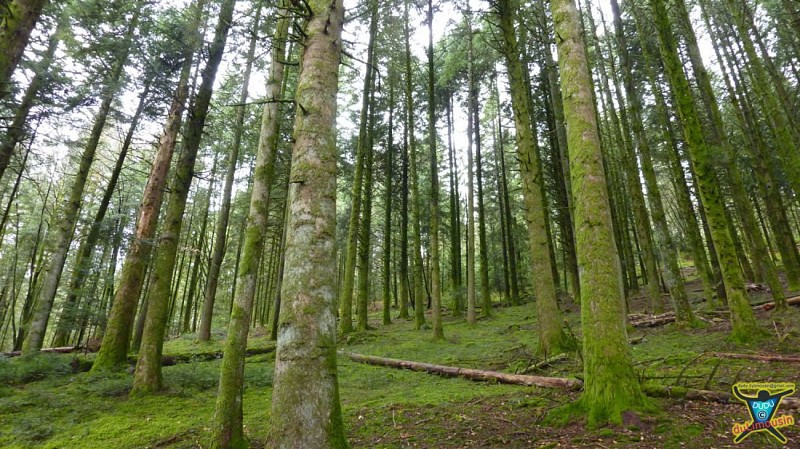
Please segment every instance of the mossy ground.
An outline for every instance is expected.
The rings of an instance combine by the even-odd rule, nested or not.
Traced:
[[[579,393],[448,379],[426,374],[353,363],[339,355],[339,380],[346,427],[352,447],[387,448],[414,447],[439,448],[485,447],[535,448],[562,447],[710,448],[733,447],[730,428],[747,417],[743,404],[717,404],[680,400],[652,399],[660,411],[628,415],[621,426],[589,429],[581,419],[572,419],[564,425],[553,425],[552,410],[578,399]],[[208,447],[220,360],[186,363],[163,368],[166,391],[155,396],[128,398],[133,376],[126,372],[102,375],[72,372],[70,364],[75,356],[50,354],[30,359],[0,359],[0,448],[189,448]],[[729,322],[716,320],[702,329],[681,329],[672,325],[652,329],[630,330],[630,338],[644,334],[644,340],[632,348],[638,374],[650,383],[729,391],[735,381],[784,381],[800,383],[798,364],[752,362],[703,356],[703,352],[777,353],[796,354],[800,336],[800,310],[793,308],[787,312],[759,312],[759,325],[773,333],[744,346],[728,339]],[[495,315],[474,325],[445,316],[445,342],[433,342],[431,330],[414,331],[413,321],[398,321],[388,326],[380,326],[381,312],[374,310],[369,324],[377,329],[340,338],[341,350],[387,357],[516,373],[543,357],[536,354],[535,303],[520,306],[497,309]],[[254,447],[262,447],[268,430],[274,354],[248,357],[244,401],[246,435]],[[204,353],[222,349],[219,333],[212,342],[198,345],[190,335],[165,344],[165,354]],[[534,374],[563,377],[582,377],[580,355],[572,354],[568,360]],[[735,447],[780,447],[771,437],[757,433]],[[571,331],[580,336],[577,306],[564,304]],[[788,447],[800,447],[800,431],[796,426],[783,431],[789,439]],[[249,347],[270,346],[263,331],[257,329]],[[633,300],[630,310],[639,311],[643,300]]]

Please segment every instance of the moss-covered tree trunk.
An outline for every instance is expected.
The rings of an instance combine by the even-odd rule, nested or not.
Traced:
[[[461,232],[460,201],[458,177],[458,169],[454,159],[454,151],[452,138],[453,122],[452,93],[448,88],[446,100],[446,119],[447,117],[449,177],[450,236],[451,246],[450,250],[451,268],[451,282],[450,291],[453,317],[462,317],[464,306],[463,293]]]
[[[727,172],[734,207],[741,220],[743,230],[742,235],[750,251],[754,267],[759,279],[765,279],[770,287],[774,298],[777,303],[784,303],[785,299],[782,286],[778,278],[776,270],[768,252],[767,246],[762,235],[756,218],[739,169],[734,163],[735,153],[729,138],[725,133],[721,110],[715,96],[709,75],[703,63],[696,37],[692,28],[687,8],[683,0],[676,0],[674,8],[685,32],[688,54],[704,105],[710,120],[710,127],[713,144],[720,150],[722,165]],[[796,276],[798,271],[792,271],[795,282],[800,282]]]
[[[428,59],[428,92],[429,96],[428,109],[429,152],[431,185],[430,218],[431,289],[433,340],[444,340],[444,335],[441,314],[441,288],[439,234],[439,188],[437,147],[436,143],[435,82],[434,50],[433,43],[433,24],[434,16],[432,0],[428,0],[428,7],[427,18],[429,37],[427,53]]]
[[[355,284],[356,261],[358,254],[359,234],[362,203],[362,195],[366,192],[362,186],[364,175],[365,155],[372,149],[368,147],[368,127],[371,92],[374,87],[375,70],[371,64],[366,64],[365,71],[364,86],[362,92],[362,102],[359,123],[359,133],[357,142],[355,168],[351,199],[352,203],[348,225],[346,255],[342,283],[339,298],[339,328],[342,333],[353,332],[352,313],[352,307]],[[367,61],[372,61],[374,57],[375,39],[377,34],[378,10],[377,4],[373,3],[370,7],[370,35],[367,52]]]
[[[408,121],[406,121],[403,137],[403,150],[401,154],[401,181],[400,198],[401,202],[400,225],[400,233],[399,237],[400,243],[399,268],[398,297],[399,319],[409,319],[408,307],[409,303],[408,243],[408,201],[409,197],[408,174],[409,156],[408,151],[409,147],[408,140]]]
[[[549,104],[553,117],[555,136],[554,141],[557,147],[557,154],[553,154],[554,164],[561,169],[561,173],[557,173],[557,185],[561,209],[558,214],[562,235],[561,239],[564,251],[564,260],[573,297],[577,300],[580,296],[580,286],[574,234],[572,198],[569,165],[569,155],[563,107],[563,100],[559,86],[557,68],[557,64],[553,59],[549,43],[543,46],[545,80],[549,94]],[[546,20],[545,8],[541,7],[541,16]],[[546,43],[550,41],[548,34]]]
[[[183,151],[175,168],[173,180],[171,184],[171,193],[165,214],[165,220],[154,262],[153,282],[150,286],[149,303],[141,345],[134,375],[132,395],[152,393],[162,388],[161,359],[168,314],[170,287],[173,275],[184,213],[192,180],[194,176],[194,167],[208,112],[216,76],[224,51],[236,0],[224,0],[221,7],[214,37],[209,50],[209,59],[202,72],[200,85],[189,113],[189,119]]]
[[[419,181],[415,129],[415,120],[413,92],[410,38],[409,19],[409,0],[404,0],[404,18],[405,58],[406,132],[408,136],[408,154],[411,183],[410,194],[411,205],[412,237],[412,279],[415,317],[415,329],[419,330],[425,323],[425,288],[423,276],[423,264],[421,250],[420,208]]]
[[[47,2],[46,0],[13,0],[3,3],[0,13],[0,101],[10,92],[10,84],[13,73],[27,45],[32,31],[41,15],[42,9]]]
[[[605,101],[605,107],[611,118],[612,131],[616,141],[619,160],[622,170],[626,201],[629,201],[633,213],[631,217],[637,242],[640,248],[639,254],[643,267],[643,272],[645,279],[645,291],[650,311],[656,313],[663,312],[659,279],[651,230],[651,224],[647,211],[634,150],[626,108],[621,94],[613,61],[613,55],[609,52],[609,56],[611,69],[609,73],[605,66],[606,62],[599,44],[600,41],[595,33],[594,39],[598,44],[596,48],[599,58],[597,65],[600,75],[602,91]],[[591,2],[586,0],[587,8],[586,14],[592,29],[596,29],[591,9]],[[612,91],[610,81],[613,81],[616,89]],[[616,92],[616,106],[612,92]],[[601,15],[601,19],[605,27],[605,22]]]
[[[336,281],[335,233],[336,227],[336,169],[337,160],[335,123],[342,26],[344,19],[344,2],[312,0],[307,3],[310,10],[296,96],[298,109],[294,132],[293,158],[290,182],[288,228],[285,258],[285,278],[282,288],[284,298],[275,364],[275,374],[268,446],[278,449],[297,448],[347,448],[338,390],[336,359],[336,331],[334,309]]]
[[[712,149],[705,143],[701,125],[694,103],[694,99],[677,50],[664,0],[650,0],[658,36],[660,49],[668,81],[675,98],[679,116],[682,122],[685,137],[697,177],[697,184],[722,272],[733,326],[732,335],[736,340],[745,341],[757,332],[757,325],[744,286],[744,281],[741,269],[738,264],[734,246],[725,215],[725,209],[719,187],[716,169],[713,163]]]
[[[545,354],[561,352],[568,347],[566,336],[562,329],[561,313],[558,308],[556,294],[556,285],[551,264],[550,248],[545,215],[540,164],[529,111],[527,90],[517,41],[513,3],[509,0],[498,0],[497,5],[502,35],[502,51],[505,57],[509,72],[512,106],[517,136],[517,144],[528,228],[532,263],[533,286],[537,302],[538,325],[540,350]]]
[[[189,91],[189,84],[195,48],[199,45],[200,37],[196,31],[201,21],[205,0],[198,0],[192,5],[193,11],[191,18],[186,24],[185,33],[187,44],[184,50],[180,76],[153,162],[137,217],[135,235],[125,258],[118,287],[115,292],[100,350],[92,367],[92,371],[109,369],[126,363],[128,347],[136,310],[144,283],[144,279],[154,244],[154,239],[167,178],[182,121],[184,107]]]
[[[382,321],[384,325],[391,324],[391,280],[392,274],[391,270],[392,250],[393,185],[394,167],[394,133],[395,87],[396,77],[390,76],[388,81],[389,85],[389,92],[388,131],[384,173],[385,173],[385,196],[384,203],[385,207],[384,224],[383,259],[382,288],[382,296],[383,306]]]
[[[273,184],[281,119],[279,102],[275,101],[264,104],[249,210],[238,275],[238,289],[234,295],[221,367],[218,391],[212,427],[212,447],[222,449],[247,447],[243,432],[243,413],[242,402],[245,353],[256,293],[258,274],[266,239],[265,231],[268,226],[270,191]],[[279,18],[275,29],[266,89],[266,98],[273,100],[281,99],[285,68],[283,63],[286,56],[286,44],[291,17],[284,15]],[[287,0],[281,0],[281,6],[286,6]],[[277,310],[272,316],[278,316]]]
[[[233,140],[227,159],[225,182],[223,189],[223,196],[215,227],[215,235],[213,252],[209,263],[208,274],[204,294],[204,300],[200,322],[197,334],[198,341],[206,341],[210,339],[211,324],[222,262],[225,254],[228,225],[231,206],[232,191],[241,145],[242,136],[244,132],[244,123],[246,108],[246,104],[249,92],[249,84],[255,53],[258,33],[253,32],[250,41],[246,59],[239,102],[237,109]],[[261,3],[255,5],[256,11],[252,26],[253,30],[257,30],[260,24],[261,12]]]
[[[471,118],[473,122],[474,145],[475,149],[475,178],[477,190],[478,227],[480,272],[480,295],[481,313],[485,316],[492,316],[492,310],[489,281],[489,263],[485,208],[484,203],[482,142],[480,128],[479,84],[476,79],[475,70],[473,44],[473,34],[470,29],[468,45],[468,69],[471,73],[469,80],[469,100],[472,111]]]
[[[633,368],[623,318],[623,295],[621,269],[614,241],[610,209],[603,171],[599,136],[592,99],[590,78],[577,10],[571,0],[551,0],[551,7],[554,20],[569,145],[578,258],[581,275],[581,317],[583,332],[584,392],[581,398],[582,404],[588,411],[589,423],[622,422],[621,412],[644,406],[645,399]]]
[[[10,125],[0,140],[0,179],[1,179],[10,162],[18,143],[22,142],[28,132],[27,125],[31,110],[35,105],[39,93],[49,85],[51,66],[54,60],[57,48],[62,39],[62,35],[70,25],[65,13],[60,17],[56,29],[49,38],[47,48],[35,68],[35,73],[23,96],[21,101],[17,107]],[[0,92],[5,88],[0,85]]]
[[[466,282],[467,293],[466,297],[467,323],[473,324],[477,321],[476,302],[476,280],[475,257],[475,223],[474,174],[473,147],[475,138],[473,114],[472,101],[468,105],[467,118],[467,187],[466,210],[467,219],[466,238],[466,267],[467,271]],[[473,84],[474,69],[472,70],[473,59],[470,54],[467,59],[469,86]],[[473,18],[467,1],[467,20],[471,21]],[[473,49],[470,44],[467,50]],[[472,33],[470,30],[470,43]],[[469,29],[473,28],[470,23]]]
[[[628,103],[635,146],[638,150],[639,159],[650,203],[654,226],[657,237],[661,245],[661,250],[657,253],[660,257],[662,264],[662,274],[666,285],[669,290],[676,316],[676,321],[680,324],[694,325],[696,321],[690,306],[678,263],[677,250],[668,228],[665,211],[660,190],[657,181],[649,142],[646,135],[642,119],[642,109],[641,98],[635,87],[632,64],[628,50],[628,40],[624,33],[623,28],[620,8],[617,0],[611,0],[611,5],[614,16],[615,34],[619,50],[625,91]]]
[[[116,55],[111,71],[100,95],[101,101],[100,107],[95,115],[91,131],[78,163],[78,169],[69,193],[57,216],[57,225],[53,250],[36,301],[35,311],[22,349],[24,353],[36,353],[42,348],[47,327],[57,290],[78,219],[83,200],[84,191],[95,156],[113,101],[120,89],[124,69],[128,62],[132,39],[138,25],[140,15],[138,9],[128,24],[120,54]]]
[[[370,87],[369,102],[368,124],[366,144],[363,150],[365,154],[364,167],[364,182],[361,197],[363,215],[360,220],[358,232],[358,262],[357,311],[356,329],[360,331],[368,330],[368,310],[370,294],[370,272],[372,220],[374,153],[375,103],[375,88],[373,79],[373,86]],[[374,68],[374,54],[373,59],[370,63]]]
[[[118,181],[136,130],[148,99],[152,78],[147,78],[144,89],[140,95],[140,101],[132,119],[108,182],[92,222],[89,226],[89,232],[79,247],[74,263],[74,268],[68,288],[66,300],[62,309],[53,339],[53,347],[59,347],[66,346],[71,331],[75,327],[81,290],[92,268],[90,265],[91,259],[101,235],[103,221],[108,210],[112,197],[116,191]]]

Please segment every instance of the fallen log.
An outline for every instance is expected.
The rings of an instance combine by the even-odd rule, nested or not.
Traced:
[[[668,312],[660,315],[651,315],[633,314],[629,315],[629,323],[634,327],[655,327],[663,324],[667,324],[675,321],[675,314],[672,312]],[[775,308],[775,303],[773,302],[760,303],[762,304],[753,305],[754,310],[768,311]],[[789,298],[786,301],[788,305],[800,306],[800,296]],[[728,311],[720,312],[721,313],[728,314]]]
[[[777,355],[761,355],[751,354],[729,353],[709,352],[705,354],[714,357],[732,359],[740,359],[761,361],[768,362],[800,363],[800,357],[792,357]]]
[[[559,362],[568,359],[568,355],[564,352],[553,357],[546,359],[528,367],[523,370],[520,374],[527,374],[534,371],[541,369]]]
[[[84,348],[80,346],[68,346],[66,347],[44,348],[38,352],[47,353],[70,353],[79,351]],[[5,357],[17,357],[22,355],[22,351],[13,351],[9,352],[1,353]]]
[[[573,379],[546,377],[505,373],[493,371],[438,365],[380,357],[370,356],[354,353],[343,353],[353,361],[373,365],[390,367],[430,373],[448,377],[463,377],[470,380],[483,381],[495,381],[502,383],[529,386],[536,386],[548,388],[558,388],[570,390],[579,390],[582,386],[582,381]]]
[[[447,366],[365,355],[350,352],[344,354],[353,361],[366,364],[418,371],[450,377],[463,377],[470,380],[482,381],[493,380],[503,383],[527,386],[535,386],[573,390],[580,390],[584,384],[581,380],[573,379],[510,374],[498,372]],[[645,394],[652,397],[684,399],[708,402],[716,402],[720,403],[737,402],[731,393],[690,388],[649,384],[644,384],[642,387]],[[784,397],[781,404],[784,408],[796,410],[800,409],[800,399],[792,397]]]
[[[643,387],[645,394],[652,397],[671,398],[694,400],[698,401],[724,403],[738,403],[739,401],[733,397],[731,393],[680,387],[645,384]],[[797,410],[800,409],[800,399],[792,397],[784,397],[781,403],[781,408]]]
[[[675,314],[671,312],[669,312],[659,315],[654,315],[647,318],[642,318],[635,320],[630,321],[631,326],[636,327],[653,327],[673,322],[675,321]]]
[[[776,306],[775,302],[769,302],[754,306],[754,310],[759,310],[768,311],[774,309]],[[786,299],[787,305],[800,306],[800,296],[797,296]]]

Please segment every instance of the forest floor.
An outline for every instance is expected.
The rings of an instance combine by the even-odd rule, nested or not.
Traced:
[[[675,448],[782,447],[775,439],[764,433],[753,434],[740,444],[732,443],[732,424],[748,419],[744,403],[723,404],[676,399],[653,399],[659,411],[629,420],[628,425],[591,429],[579,420],[566,424],[554,424],[547,413],[577,398],[579,393],[554,389],[483,383],[355,363],[339,355],[340,392],[349,440],[353,448]],[[127,372],[99,376],[73,372],[73,358],[93,355],[46,354],[30,359],[0,359],[0,448],[208,448],[220,360],[198,361],[164,367],[166,391],[155,396],[128,398],[133,376]],[[800,355],[800,307],[784,312],[757,312],[761,326],[772,334],[742,346],[727,339],[729,324],[721,319],[698,329],[683,329],[670,325],[647,329],[629,329],[629,337],[645,336],[632,350],[637,372],[646,382],[729,392],[736,381],[779,381],[800,384],[800,364],[723,359],[703,354],[709,352]],[[362,354],[514,373],[542,359],[536,355],[535,304],[529,303],[521,306],[496,308],[493,318],[482,318],[473,326],[463,320],[445,316],[446,342],[432,342],[430,330],[414,331],[412,322],[400,321],[381,327],[377,310],[372,316],[375,329],[340,339],[341,350]],[[244,398],[245,430],[254,447],[261,447],[268,429],[274,353],[248,357]],[[221,348],[222,335],[215,334],[216,341],[197,345],[192,334],[166,343],[165,354],[207,353]],[[566,360],[531,375],[582,378],[580,357],[575,353]],[[580,335],[578,307],[565,304],[566,318],[573,333]],[[800,426],[782,429],[789,441],[785,447],[800,448]],[[249,347],[261,348],[271,346],[262,329],[256,329]],[[642,311],[641,301],[632,301],[631,311]],[[706,314],[707,319],[724,315]],[[756,293],[754,302],[763,299]]]

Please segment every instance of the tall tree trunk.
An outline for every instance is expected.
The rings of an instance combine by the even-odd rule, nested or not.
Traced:
[[[11,91],[10,86],[12,75],[18,64],[27,45],[32,31],[40,17],[43,8],[47,0],[13,0],[3,5],[3,9],[0,13],[0,101]]]
[[[428,110],[428,122],[431,187],[430,216],[431,292],[432,310],[433,339],[436,341],[444,339],[441,315],[441,286],[440,263],[439,234],[439,197],[438,158],[436,151],[435,78],[433,37],[433,21],[434,17],[432,0],[428,0],[427,23],[428,23],[429,39],[427,52],[428,60],[428,91],[429,95]]]
[[[192,18],[187,22],[184,31],[186,39],[180,76],[158,147],[143,195],[137,218],[135,234],[122,267],[121,277],[113,300],[100,350],[92,367],[92,371],[109,369],[125,363],[127,354],[131,329],[153,247],[155,246],[154,239],[168,173],[181,125],[184,107],[189,91],[189,85],[194,53],[200,42],[201,38],[196,31],[201,21],[206,0],[197,0],[193,6]]]
[[[484,202],[483,175],[481,144],[479,94],[479,85],[475,71],[473,42],[474,38],[470,22],[468,45],[468,68],[469,72],[468,81],[468,99],[471,112],[469,116],[472,123],[473,140],[475,152],[475,179],[477,186],[478,237],[479,241],[480,278],[480,297],[481,311],[484,316],[492,316],[492,309],[489,285],[488,248]]]
[[[395,95],[395,77],[390,76],[388,81],[389,83],[389,114],[387,144],[387,148],[385,156],[385,192],[386,190],[385,202],[383,260],[382,298],[383,302],[383,325],[391,324],[391,294],[390,290],[391,284],[391,263],[392,241],[391,237],[392,229],[393,195],[394,138],[393,133],[394,122]]]
[[[592,103],[590,75],[588,68],[578,14],[572,0],[551,0],[551,6],[557,39],[565,117],[567,125],[574,204],[578,261],[581,272],[581,318],[583,329],[584,391],[581,399],[582,405],[588,412],[589,425],[622,421],[621,412],[643,406],[645,399],[633,368],[622,314],[623,304],[621,269],[613,237],[611,216],[603,170],[598,128]]]
[[[475,135],[472,104],[470,100],[467,115],[467,196],[466,213],[467,217],[466,242],[467,292],[467,322],[472,324],[477,321],[476,310],[475,232],[474,177],[473,147],[475,139]],[[470,98],[472,90],[474,72],[472,68],[473,58],[471,54],[467,58]],[[472,28],[471,23],[469,27],[470,41],[472,43]],[[472,20],[472,15],[470,10],[467,15],[467,20]],[[467,47],[471,52],[472,46]],[[467,7],[471,6],[467,0]]]
[[[357,320],[356,330],[363,331],[368,330],[368,310],[370,294],[370,276],[372,209],[373,196],[374,146],[375,111],[375,81],[373,77],[369,95],[368,122],[366,144],[363,149],[365,153],[364,168],[364,183],[360,198],[363,213],[358,228],[358,265]],[[373,59],[369,62],[374,68],[376,59],[373,53]],[[375,10],[379,9],[374,5]]]
[[[214,159],[211,171],[209,174],[209,183],[205,198],[204,204],[200,207],[202,216],[199,229],[197,233],[195,242],[192,246],[193,252],[193,260],[191,266],[191,273],[189,277],[188,290],[186,291],[183,309],[182,321],[179,327],[179,332],[183,333],[187,333],[191,332],[191,327],[193,310],[196,305],[195,297],[197,296],[201,269],[205,260],[206,242],[208,240],[207,231],[211,205],[211,196],[215,190],[216,172],[218,161],[218,153]]]
[[[511,213],[511,208],[508,184],[508,172],[506,168],[504,142],[504,133],[500,103],[500,98],[498,84],[495,76],[495,95],[498,100],[498,137],[499,141],[497,149],[500,166],[500,177],[502,184],[502,189],[500,193],[502,195],[504,210],[501,212],[505,215],[506,229],[506,239],[508,243],[508,253],[510,273],[509,272],[512,305],[517,305],[521,303],[518,282],[517,257],[516,246],[514,234],[515,221]]]
[[[27,132],[26,128],[31,110],[35,104],[40,91],[48,85],[50,69],[63,34],[69,24],[65,13],[60,18],[56,29],[49,38],[47,49],[36,67],[34,76],[27,88],[21,101],[16,110],[12,121],[0,143],[0,180],[9,164],[18,143],[22,142]],[[0,97],[4,87],[0,84]]]
[[[670,87],[673,92],[694,168],[698,179],[698,188],[706,215],[721,268],[733,325],[732,335],[736,340],[745,341],[757,333],[757,325],[744,286],[744,281],[741,269],[737,264],[735,250],[727,222],[715,168],[712,163],[711,149],[706,145],[691,89],[684,73],[671,30],[664,0],[650,0],[657,31],[664,67]]]
[[[765,278],[772,291],[773,297],[777,304],[785,305],[785,296],[774,265],[769,255],[767,246],[761,233],[740,173],[734,162],[735,155],[732,144],[725,134],[721,111],[715,96],[708,72],[704,66],[695,35],[691,25],[688,11],[683,0],[676,0],[675,7],[678,17],[686,31],[685,35],[688,43],[688,52],[698,86],[710,120],[713,143],[721,149],[723,166],[727,172],[733,198],[733,204],[742,222],[743,236],[749,248],[756,272]],[[790,273],[796,285],[800,286],[800,270],[795,270]]]
[[[425,322],[425,304],[424,300],[425,290],[423,275],[423,264],[421,252],[421,245],[419,179],[417,167],[417,157],[413,92],[412,80],[413,76],[411,65],[410,32],[409,27],[409,0],[404,0],[404,22],[406,85],[406,132],[408,136],[408,153],[411,182],[411,196],[412,246],[413,296],[415,315],[415,329],[419,330]]]
[[[694,325],[696,321],[690,306],[678,263],[677,251],[668,228],[665,212],[659,187],[657,181],[649,143],[645,131],[642,119],[642,108],[641,99],[635,88],[631,61],[628,51],[628,42],[623,30],[620,7],[617,0],[610,0],[614,17],[615,33],[619,50],[625,90],[628,102],[632,128],[644,179],[648,193],[656,234],[662,248],[657,254],[660,255],[663,276],[671,297],[676,315],[676,323]]]
[[[211,326],[221,267],[225,253],[233,184],[238,161],[244,127],[244,121],[249,88],[250,77],[254,60],[261,14],[261,3],[256,6],[256,11],[252,26],[252,34],[246,58],[246,62],[236,119],[233,140],[227,162],[227,168],[222,201],[217,217],[214,245],[204,296],[203,308],[197,338],[201,342],[210,340]]]
[[[450,227],[451,233],[450,237],[451,245],[450,253],[451,259],[451,284],[450,291],[453,317],[462,317],[464,308],[463,299],[463,285],[461,272],[462,264],[461,231],[459,182],[457,166],[454,160],[454,152],[452,138],[453,123],[452,116],[452,93],[448,88],[447,93],[446,111],[448,136],[449,186]]]
[[[189,120],[183,153],[175,168],[170,197],[165,214],[165,223],[157,251],[154,258],[154,281],[152,285],[144,333],[134,376],[132,395],[152,393],[162,388],[161,359],[165,330],[167,322],[170,286],[173,274],[185,207],[194,173],[195,160],[198,152],[212,94],[217,71],[223,55],[236,0],[224,0],[221,7],[214,37],[210,47],[208,61],[201,75],[202,81],[189,114]]]
[[[408,153],[409,144],[408,140],[409,136],[408,127],[409,121],[405,121],[403,140],[403,150],[401,154],[401,193],[400,234],[399,238],[400,244],[399,271],[400,279],[398,289],[399,301],[399,313],[398,318],[406,320],[410,318],[408,313],[409,297],[408,256],[408,228],[409,190],[408,181],[409,151]]]
[[[658,313],[663,312],[658,272],[653,245],[650,220],[647,211],[634,151],[629,130],[629,123],[624,103],[619,89],[615,89],[619,110],[617,114],[609,82],[609,75],[606,70],[602,51],[598,44],[597,49],[599,57],[598,66],[600,71],[607,108],[611,116],[613,129],[620,153],[620,158],[625,180],[626,192],[633,212],[632,219],[638,243],[641,248],[640,255],[642,259],[646,284],[645,292],[651,312]],[[591,11],[591,2],[587,0],[587,16],[590,22],[590,26],[594,29],[594,21]],[[615,86],[618,86],[616,72],[612,62],[610,75],[613,79]],[[595,34],[595,41],[599,42]]]
[[[125,36],[125,43],[121,53],[115,62],[101,94],[102,101],[94,119],[92,129],[79,161],[78,170],[66,202],[62,207],[55,239],[55,244],[42,285],[42,289],[36,300],[36,308],[23,348],[23,353],[37,353],[42,347],[51,311],[68,252],[79,216],[85,187],[113,100],[121,87],[122,75],[127,64],[133,37],[139,22],[140,8],[137,7],[133,17],[128,24]]]
[[[79,248],[74,264],[74,268],[67,292],[67,297],[59,319],[54,338],[53,347],[61,347],[66,345],[70,333],[73,329],[78,310],[79,293],[91,270],[90,261],[101,235],[103,221],[114,193],[115,193],[120,174],[149,95],[152,80],[148,78],[141,94],[138,106],[133,116],[118,157],[92,223],[88,234]]]
[[[289,196],[289,210],[285,268],[286,276],[282,288],[284,300],[276,355],[269,446],[277,449],[321,447],[335,449],[347,447],[338,390],[336,359],[336,331],[334,309],[336,281],[335,233],[336,223],[336,172],[335,119],[344,7],[342,1],[309,0],[309,16],[296,98],[298,109],[294,133],[293,157]]]
[[[526,218],[528,222],[534,290],[536,296],[540,350],[547,355],[561,352],[570,346],[562,327],[561,313],[558,308],[555,282],[551,265],[550,248],[546,223],[540,164],[528,105],[528,98],[515,28],[515,14],[510,0],[499,0],[497,4],[503,41],[502,48],[507,64],[511,86],[511,97],[517,136],[517,142],[526,211]]]
[[[357,143],[355,169],[352,191],[352,202],[348,226],[346,255],[343,278],[339,298],[339,326],[342,333],[353,332],[352,313],[352,305],[355,281],[356,264],[359,230],[359,225],[361,217],[362,195],[364,194],[363,184],[365,156],[372,149],[368,147],[368,126],[371,92],[374,87],[375,68],[371,63],[374,59],[375,39],[377,35],[378,13],[377,2],[370,5],[371,10],[370,23],[370,39],[368,45],[366,71],[364,82],[362,102],[359,123],[359,134]]]
[[[233,448],[246,446],[243,432],[242,390],[244,371],[244,352],[246,348],[256,290],[256,285],[266,239],[263,231],[268,227],[270,190],[274,182],[276,161],[281,120],[280,105],[285,68],[286,45],[291,18],[286,10],[282,10],[275,29],[266,88],[267,103],[263,106],[261,129],[254,172],[254,177],[240,266],[237,276],[239,283],[233,302],[220,372],[220,378],[212,428],[213,433],[212,448]],[[280,6],[287,7],[289,2],[282,0]]]

